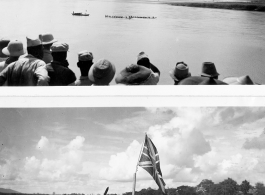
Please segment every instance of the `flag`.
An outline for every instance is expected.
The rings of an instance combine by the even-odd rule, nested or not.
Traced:
[[[160,162],[158,152],[155,146],[151,140],[146,134],[145,136],[145,142],[142,151],[140,155],[140,159],[138,165],[144,169],[152,176],[162,192],[164,193],[162,194],[166,194],[165,186],[165,182],[163,181],[162,174],[160,167]]]

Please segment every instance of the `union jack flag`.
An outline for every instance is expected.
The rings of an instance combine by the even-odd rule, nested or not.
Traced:
[[[162,173],[160,167],[160,162],[158,152],[155,146],[151,140],[146,134],[145,136],[145,142],[142,151],[140,159],[138,165],[144,169],[152,176],[162,192],[164,193],[162,194],[166,194],[165,185],[166,185],[164,181],[163,182]]]

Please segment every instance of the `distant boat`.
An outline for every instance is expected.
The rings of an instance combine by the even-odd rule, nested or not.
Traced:
[[[89,16],[89,14],[80,12],[73,12],[72,15],[77,16]]]

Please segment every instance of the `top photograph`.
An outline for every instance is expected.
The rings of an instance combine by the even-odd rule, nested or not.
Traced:
[[[112,86],[135,85],[265,85],[265,0],[140,0],[22,0],[0,0],[0,12],[2,16],[0,23],[0,86],[6,87],[33,86]]]

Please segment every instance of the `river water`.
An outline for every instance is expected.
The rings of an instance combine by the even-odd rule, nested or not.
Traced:
[[[78,52],[85,49],[92,52],[96,61],[101,58],[107,58],[116,65],[117,72],[121,71],[124,67],[132,63],[136,63],[137,54],[141,51],[145,51],[149,56],[151,60],[161,71],[160,84],[167,85],[174,84],[168,73],[179,60],[188,63],[192,75],[199,75],[202,62],[211,61],[215,63],[221,79],[228,76],[250,75],[253,80],[260,83],[265,83],[265,13],[229,10],[181,7],[164,4],[159,1],[154,2],[148,1],[100,0],[0,0],[0,7],[1,18],[0,23],[0,37],[6,37],[12,39],[21,39],[25,45],[27,35],[37,37],[39,33],[51,32],[56,39],[69,44],[68,60],[71,68],[79,78],[80,72],[76,65]],[[105,18],[105,15],[115,15],[154,16],[158,19],[121,19]],[[89,17],[71,16],[72,11],[90,13]]]

